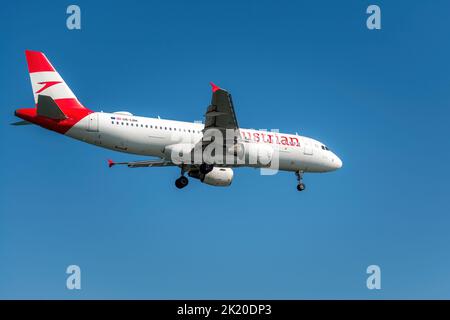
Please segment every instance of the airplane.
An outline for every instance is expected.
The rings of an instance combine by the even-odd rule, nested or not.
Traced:
[[[25,50],[25,52],[36,107],[30,108],[15,109],[15,115],[23,120],[12,124],[17,126],[33,124],[90,144],[120,152],[155,158],[146,160],[126,162],[115,162],[108,159],[108,166],[125,165],[131,168],[146,167],[180,167],[181,175],[175,182],[176,188],[181,189],[187,186],[189,181],[185,174],[208,185],[217,186],[230,186],[234,177],[233,169],[241,167],[266,168],[284,171],[294,172],[297,178],[297,190],[302,192],[305,188],[303,181],[303,173],[320,173],[333,171],[342,168],[342,160],[324,144],[318,140],[296,134],[286,134],[273,131],[246,129],[239,127],[231,95],[229,92],[212,83],[212,96],[211,103],[206,110],[204,123],[179,121],[136,116],[125,110],[111,113],[93,111],[83,106],[44,54],[38,51]]]

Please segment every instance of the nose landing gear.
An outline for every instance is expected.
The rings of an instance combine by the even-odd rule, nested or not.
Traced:
[[[297,188],[298,191],[302,191],[305,190],[305,185],[306,184],[302,183],[303,175],[303,171],[298,171],[295,173],[297,178],[298,183]]]

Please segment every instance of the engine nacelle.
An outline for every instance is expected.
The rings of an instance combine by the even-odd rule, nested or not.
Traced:
[[[234,174],[232,168],[226,168],[214,167],[213,170],[205,175],[202,174],[197,171],[189,172],[190,177],[198,179],[203,183],[214,186],[227,186],[231,185],[233,178]]]
[[[212,171],[206,174],[201,181],[202,182],[209,185],[216,186],[227,186],[231,185],[233,178],[234,174],[232,169],[230,168],[226,168],[214,167]]]

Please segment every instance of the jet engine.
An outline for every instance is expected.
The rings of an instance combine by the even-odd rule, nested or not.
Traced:
[[[214,186],[227,186],[231,185],[233,178],[234,173],[232,169],[228,168],[214,167],[213,170],[205,175],[200,173],[199,171],[190,171],[188,174],[190,177],[198,179],[203,183]]]

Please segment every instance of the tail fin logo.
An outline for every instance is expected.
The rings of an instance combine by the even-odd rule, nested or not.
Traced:
[[[42,85],[44,86],[37,91],[34,93],[38,94],[52,86],[58,84],[62,82],[60,81],[46,81],[42,82],[39,82],[37,83]]]

